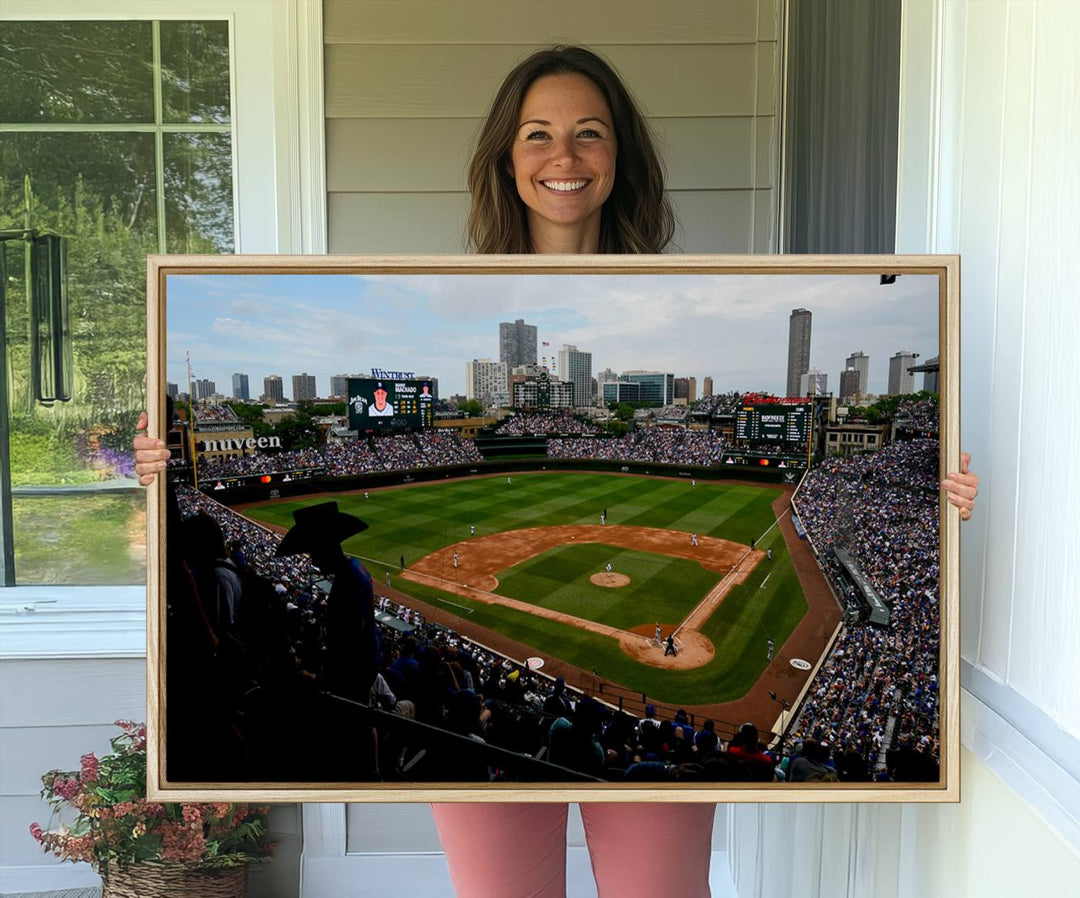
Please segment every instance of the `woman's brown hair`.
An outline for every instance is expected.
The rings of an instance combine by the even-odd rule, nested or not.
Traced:
[[[589,78],[602,93],[612,114],[617,146],[614,185],[602,211],[599,248],[600,254],[659,253],[670,243],[674,232],[674,217],[663,187],[664,173],[647,124],[634,99],[610,65],[590,50],[574,46],[558,46],[535,52],[509,72],[497,93],[484,123],[467,175],[471,199],[467,230],[468,248],[479,253],[532,253],[525,209],[510,171],[510,149],[519,124],[518,117],[526,92],[536,80],[547,75],[578,74]]]

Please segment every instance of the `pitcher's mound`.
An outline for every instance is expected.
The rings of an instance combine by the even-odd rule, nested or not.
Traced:
[[[630,583],[629,577],[624,574],[613,572],[610,574],[604,572],[591,575],[590,582],[596,586],[614,588],[626,586]]]

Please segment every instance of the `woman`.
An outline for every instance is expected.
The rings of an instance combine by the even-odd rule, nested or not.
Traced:
[[[472,201],[468,224],[469,247],[478,253],[660,253],[669,246],[675,222],[663,188],[663,173],[644,118],[615,72],[603,60],[584,48],[567,47],[538,51],[516,67],[500,87],[488,115],[467,177]],[[456,890],[462,898],[556,898],[565,894],[566,803],[432,805]],[[663,804],[585,803],[581,809],[600,897],[666,894],[674,885],[682,898],[709,896],[708,878],[714,805],[706,803]],[[160,440],[136,438],[136,470],[143,484],[151,482],[168,457]],[[941,484],[964,518],[970,517],[978,479],[968,472],[965,454],[962,471]]]

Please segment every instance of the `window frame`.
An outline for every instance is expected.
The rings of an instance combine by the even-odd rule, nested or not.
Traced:
[[[308,0],[128,0],[55,0],[47,5],[33,0],[6,0],[0,8],[0,21],[127,20],[223,20],[229,23],[235,249],[237,253],[326,253],[326,212],[322,64],[322,3]],[[0,588],[0,658],[94,657],[133,657],[145,655],[145,586],[18,585]]]

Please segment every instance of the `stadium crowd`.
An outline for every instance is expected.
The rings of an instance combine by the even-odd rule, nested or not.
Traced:
[[[568,409],[544,412],[518,412],[501,423],[494,433],[500,436],[539,436],[552,434],[592,436],[598,433],[597,427],[572,415]]]
[[[839,578],[838,568],[829,562],[833,547],[845,548],[891,611],[887,628],[852,622],[844,628],[812,685],[793,731],[859,753],[871,769],[885,765],[888,751],[910,754],[902,779],[937,778],[939,702],[937,679],[939,662],[938,441],[932,438],[893,443],[876,453],[828,460],[808,473],[795,499],[799,517],[823,564],[843,595],[855,595],[851,584]]]
[[[719,466],[727,444],[716,431],[692,431],[679,428],[650,427],[636,430],[619,438],[581,437],[548,440],[547,451],[549,457],[561,459],[593,459],[707,466]]]
[[[406,470],[477,462],[482,459],[472,440],[467,440],[454,433],[419,432],[411,434],[394,434],[316,448],[239,456],[200,457],[198,469],[201,480],[300,471],[311,473],[324,469],[329,476],[353,476],[389,470]],[[182,462],[175,467],[183,468]]]

